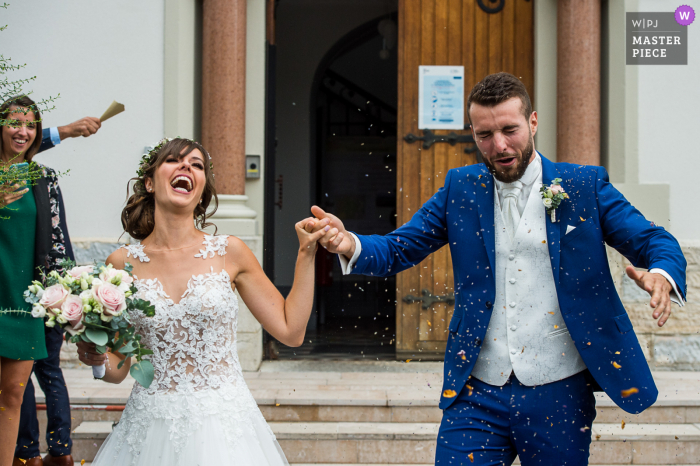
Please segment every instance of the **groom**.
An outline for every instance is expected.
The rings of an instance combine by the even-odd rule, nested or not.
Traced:
[[[523,465],[587,465],[595,407],[594,391],[604,390],[616,404],[629,413],[640,413],[655,402],[658,392],[629,318],[615,290],[606,255],[606,242],[647,273],[628,267],[627,274],[651,296],[652,315],[661,327],[671,315],[671,300],[684,305],[686,261],[677,242],[669,233],[644,218],[610,183],[605,168],[551,162],[535,151],[533,138],[539,123],[523,83],[508,73],[488,75],[470,91],[467,107],[473,134],[485,163],[449,170],[444,185],[405,225],[385,236],[365,236],[346,232],[341,220],[315,206],[311,209],[318,220],[307,225],[308,230],[332,228],[320,243],[332,253],[338,253],[345,273],[387,276],[419,264],[427,256],[449,242],[454,269],[455,307],[450,326],[445,358],[443,394],[440,402],[443,418],[437,440],[436,465],[510,465],[518,454]],[[567,196],[555,210],[555,219],[547,211],[539,188],[559,178]]]

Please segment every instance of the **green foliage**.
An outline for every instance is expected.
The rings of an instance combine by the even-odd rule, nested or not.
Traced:
[[[31,95],[32,91],[26,91],[23,87],[36,80],[36,76],[28,77],[13,77],[12,80],[8,74],[18,72],[25,68],[26,64],[15,65],[10,57],[6,57],[0,52],[0,103],[21,95]],[[24,183],[31,185],[38,179],[43,177],[43,171],[36,163],[31,162],[26,170],[21,171],[6,169],[0,169],[0,185],[12,185]],[[38,110],[43,113],[53,110],[55,107],[54,103],[60,96],[60,94],[55,97],[50,97],[38,100],[34,99],[36,102],[36,108],[32,109],[28,109],[29,111]],[[0,115],[0,126],[17,124],[16,120],[10,119],[5,119],[5,115]],[[7,9],[10,4],[4,2],[0,5],[0,9]],[[9,163],[15,163],[23,160],[19,153],[16,161],[9,160]],[[0,33],[9,28],[7,24],[0,27]],[[13,206],[2,207],[8,209]],[[36,137],[41,137],[40,133]]]

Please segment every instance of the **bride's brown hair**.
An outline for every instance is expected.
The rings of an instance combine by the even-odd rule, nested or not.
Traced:
[[[155,172],[165,161],[172,154],[180,160],[197,148],[205,156],[204,169],[206,181],[201,200],[194,209],[193,216],[197,227],[201,230],[213,225],[205,221],[212,216],[218,207],[218,200],[215,187],[215,182],[209,155],[200,143],[185,138],[177,138],[169,141],[165,141],[144,157],[138,171],[138,176],[130,180],[127,186],[127,203],[122,212],[121,221],[125,232],[135,239],[142,240],[151,234],[155,226],[155,203],[154,194],[147,192],[145,182],[147,178],[153,178]],[[129,195],[131,182],[133,182],[133,194]],[[214,207],[208,211],[209,206],[213,199]]]

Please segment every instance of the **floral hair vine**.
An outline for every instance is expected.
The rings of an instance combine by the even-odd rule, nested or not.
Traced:
[[[137,170],[137,178],[144,178],[147,170],[153,159],[155,157],[165,144],[175,139],[176,138],[162,138],[159,142],[152,146],[147,146],[148,151],[142,155],[141,161]],[[136,189],[145,191],[145,186],[140,186],[144,183],[140,180],[138,180]],[[213,164],[210,156],[208,156],[210,168],[213,173]],[[179,137],[176,139],[184,139],[188,141],[195,142],[194,140]]]

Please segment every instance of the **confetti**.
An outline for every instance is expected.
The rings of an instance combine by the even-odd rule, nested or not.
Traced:
[[[547,312],[550,313],[548,314],[555,315],[555,312],[549,311],[551,312]]]
[[[624,429],[626,424],[624,420],[622,420],[621,423],[621,429]]]
[[[18,459],[24,464],[28,463],[27,462],[27,460],[19,458]]]
[[[584,218],[580,217],[579,217],[582,222],[586,221],[585,220]]]
[[[612,361],[612,364],[614,368],[619,369],[622,367],[622,366],[617,363],[618,362]]]
[[[558,325],[555,324],[554,327],[556,329],[560,328],[558,326]]]
[[[481,186],[485,188],[487,186],[483,183],[481,183]]]
[[[542,244],[546,244],[546,240],[544,240],[543,239]]]
[[[24,383],[20,383],[18,384],[22,387],[24,387]]]
[[[679,437],[678,436],[674,436],[675,438],[675,440],[679,440]]]
[[[468,457],[473,464],[474,461],[473,452],[472,454],[471,452],[468,456]]]
[[[404,362],[408,363],[412,360],[410,359],[408,359]]]
[[[620,351],[617,351],[617,352],[614,353],[617,354],[619,355],[620,353]]]
[[[471,396],[473,393],[473,387],[469,385],[466,385],[466,387],[468,390],[468,396]]]
[[[632,387],[632,388],[626,390],[622,390],[621,393],[622,398],[626,398],[630,396],[639,392],[639,391],[636,387]]]
[[[462,350],[456,354],[462,358],[462,360],[466,360],[466,354],[464,350]]]
[[[586,430],[590,430],[590,427],[586,426],[585,426],[579,430],[582,432],[585,432]]]
[[[280,406],[280,403],[276,403],[275,406],[278,407]]]
[[[82,459],[80,463],[81,465],[82,466],[85,464],[85,459]]]
[[[601,437],[602,436],[598,434],[597,436],[596,434],[596,440],[599,440]]]
[[[443,396],[447,398],[452,398],[456,396],[457,394],[457,392],[453,390],[449,389],[448,389],[443,392]]]

